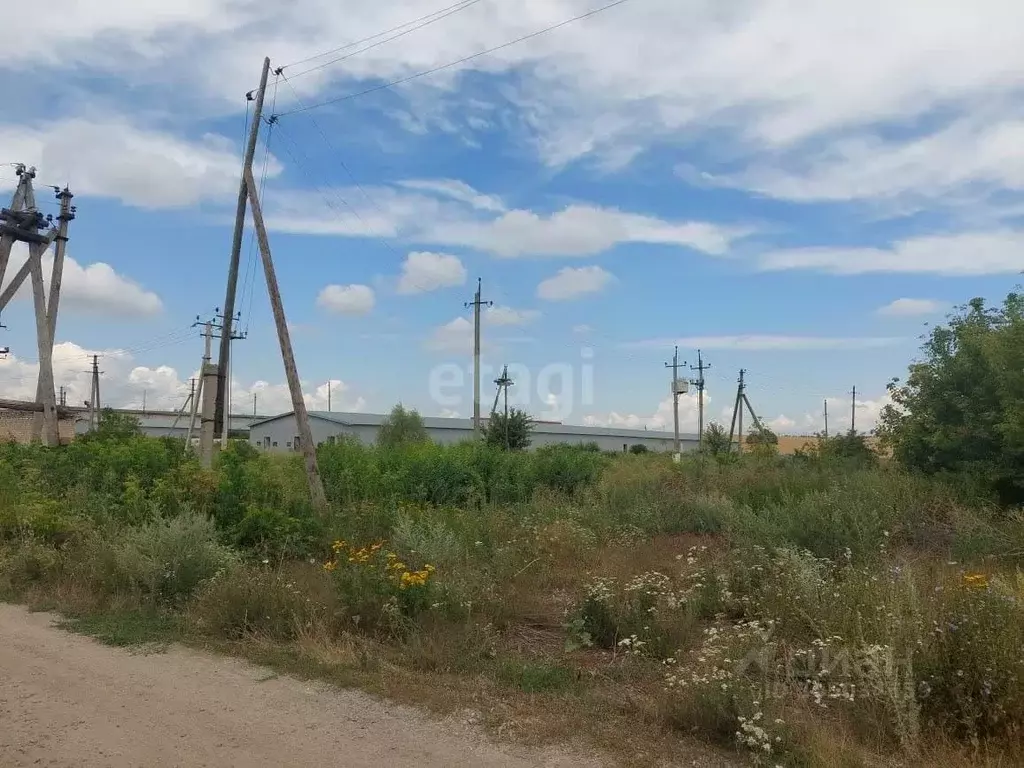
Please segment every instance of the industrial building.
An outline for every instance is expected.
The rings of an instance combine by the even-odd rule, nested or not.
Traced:
[[[652,452],[671,452],[673,448],[673,434],[669,432],[569,425],[549,422],[535,422],[531,437],[531,448],[557,444],[581,445],[595,443],[604,451],[628,451],[633,445],[642,445]],[[367,445],[376,443],[380,427],[387,416],[375,414],[315,411],[309,414],[313,441],[318,445],[332,442],[344,437],[355,438]],[[262,450],[283,452],[300,450],[297,426],[293,411],[270,418],[254,421],[249,428],[249,440],[253,446]],[[440,444],[450,444],[472,439],[473,435],[472,419],[423,417],[424,425],[431,440]],[[680,435],[682,451],[696,450],[698,443],[697,434]]]
[[[187,436],[190,414],[182,414],[178,411],[146,410],[116,408],[115,413],[134,418],[138,421],[140,433],[149,437],[173,437],[183,439]],[[265,415],[232,414],[229,421],[230,437],[234,439],[248,439],[250,424],[269,418]],[[75,414],[75,434],[86,434],[89,430],[89,420],[88,409],[76,407],[67,409]],[[194,437],[198,438],[199,420],[197,415]]]

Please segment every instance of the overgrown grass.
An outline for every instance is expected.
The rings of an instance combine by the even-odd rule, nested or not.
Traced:
[[[609,456],[569,447],[511,455],[477,445],[368,448],[352,444],[322,447],[320,459],[332,511],[325,520],[312,516],[298,459],[259,455],[243,444],[220,456],[213,471],[203,472],[175,442],[128,437],[79,442],[62,450],[0,445],[0,597],[61,609],[73,618],[70,626],[120,646],[177,640],[219,647],[447,711],[478,706],[481,685],[497,703],[481,718],[503,734],[564,740],[580,735],[638,765],[678,752],[694,734],[757,764],[854,765],[896,753],[908,765],[934,755],[939,735],[949,755],[970,753],[1019,765],[1024,709],[1024,529],[1020,514],[965,500],[962,491],[885,466],[860,468],[811,459],[689,459],[677,465],[660,456]]]

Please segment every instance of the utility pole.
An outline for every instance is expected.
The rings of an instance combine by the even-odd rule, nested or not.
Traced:
[[[329,379],[327,383],[328,412],[332,412],[331,393],[332,385],[332,381]]]
[[[62,385],[59,389],[59,393],[58,400],[59,406],[64,407],[66,406],[66,388]]]
[[[313,441],[308,414],[304,400],[285,314],[257,189],[250,162],[244,169],[244,184],[246,188],[264,269],[265,280],[277,330],[279,342],[301,444],[313,509],[323,517],[329,510],[317,462],[316,447]],[[264,83],[267,70],[265,64],[264,73]]]
[[[703,363],[701,350],[698,348],[698,366],[690,366],[691,370],[698,370],[698,378],[690,382],[697,387],[698,393],[698,449],[702,448],[703,444],[704,430],[704,398],[705,384],[704,371],[710,369],[712,365]]]
[[[90,431],[95,431],[99,428],[100,424],[101,403],[100,398],[100,373],[98,363],[98,355],[93,355],[93,362],[91,372],[91,391],[89,403],[90,407]]]
[[[44,445],[59,445],[57,405],[53,380],[52,353],[67,237],[68,225],[75,217],[75,208],[71,204],[72,194],[66,189],[54,188],[61,207],[57,225],[53,227],[53,216],[45,216],[38,210],[33,183],[36,170],[19,163],[15,168],[18,180],[9,208],[0,208],[0,284],[3,283],[14,242],[24,242],[28,247],[28,258],[0,295],[0,312],[11,301],[26,279],[30,279],[35,317],[39,368],[35,400],[40,406],[41,417],[33,417],[32,437],[41,439]],[[42,272],[41,257],[55,240],[57,244],[48,295]]]
[[[203,468],[208,469],[212,467],[212,460],[215,426],[215,416],[217,389],[217,366],[210,362],[211,354],[213,323],[207,322],[204,329],[204,337],[205,341],[203,362],[201,372],[202,408],[200,426],[200,463]]]
[[[491,412],[492,418],[496,412],[498,397],[504,394],[504,439],[506,452],[510,449],[509,426],[508,388],[514,384],[513,380],[509,378],[507,370],[507,364],[503,368],[502,376],[494,381],[498,388],[496,394],[494,402]]]
[[[828,403],[827,398],[823,400],[824,410],[824,436],[825,440],[828,440],[829,433],[828,428]]]
[[[678,346],[675,346],[673,358],[671,363],[665,363],[665,368],[672,368],[672,381],[671,388],[673,399],[674,435],[674,454],[677,461],[680,455],[679,416],[679,386],[678,369],[679,365],[678,358]]]
[[[856,435],[856,403],[857,389],[854,384],[852,391],[851,410],[851,426],[850,431],[852,435]]]
[[[741,369],[739,373],[737,393],[734,403],[734,408],[731,422],[729,443],[731,452],[733,440],[738,418],[739,426],[739,443],[738,452],[742,454],[743,416],[742,411],[745,394],[745,369]]]
[[[253,115],[244,155],[243,166],[236,206],[236,212],[224,305],[224,330],[221,337],[219,355],[219,368],[216,391],[216,427],[226,434],[227,416],[226,412],[229,384],[226,379],[231,351],[230,347],[240,259],[244,233],[247,203],[249,195],[248,182],[256,150],[270,66],[269,58],[264,59],[259,87],[255,93],[250,92],[246,95],[248,100],[255,101]]]
[[[196,395],[196,382],[195,378],[191,378],[190,381],[191,385],[190,392],[183,403],[182,407],[178,411],[175,419],[168,431],[168,436],[173,436],[173,435],[178,423],[185,413],[190,407]]]
[[[146,408],[147,391],[144,387],[142,398],[142,413],[145,414]]]
[[[257,395],[255,392],[253,395],[253,416],[257,416]]]
[[[466,308],[472,307],[474,311],[474,414],[473,418],[474,436],[479,440],[481,433],[480,384],[481,329],[481,307],[485,305],[489,307],[493,306],[493,302],[482,300],[482,280],[478,277],[478,286],[473,301],[465,304]]]

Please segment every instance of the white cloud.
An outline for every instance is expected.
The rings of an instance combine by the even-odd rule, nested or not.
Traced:
[[[464,196],[454,197],[442,193],[433,185],[417,184],[412,192],[402,189],[410,184],[405,181],[397,187],[363,188],[374,201],[371,205],[359,189],[341,188],[336,197],[294,192],[275,196],[267,213],[267,227],[279,231],[302,234],[338,235],[353,237],[388,237],[441,246],[471,248],[506,258],[545,257],[585,257],[603,252],[621,244],[636,243],[681,247],[717,256],[726,254],[734,240],[751,234],[750,228],[733,227],[698,221],[675,221],[578,202],[548,214],[518,208],[498,214],[495,209],[469,205]]]
[[[603,252],[621,243],[643,243],[686,247],[715,255],[725,254],[732,239],[744,233],[704,222],[670,222],[652,217],[584,204],[575,204],[546,216],[527,210],[513,210],[489,221],[467,221],[436,222],[418,237],[475,248],[508,258],[531,256],[587,256]]]
[[[432,291],[442,288],[463,285],[467,278],[467,271],[458,257],[449,254],[425,252],[410,252],[402,266],[402,272],[398,282],[398,292],[402,294],[412,294]]]
[[[572,327],[572,334],[582,336],[589,335],[593,330],[592,326],[585,324],[579,324]]]
[[[613,411],[608,413],[589,414],[583,418],[584,425],[640,429],[673,431],[674,426],[673,399],[670,395],[659,402],[653,413],[646,415],[634,413],[621,413]],[[696,391],[679,397],[679,419],[681,435],[694,434],[698,433],[699,417],[699,403]],[[710,420],[708,407],[711,401],[710,393],[705,389],[705,424]]]
[[[946,304],[937,300],[929,299],[899,298],[878,309],[877,314],[888,316],[911,316],[930,315],[939,312]]]
[[[341,285],[331,284],[322,289],[317,299],[318,306],[327,311],[335,314],[354,315],[365,315],[371,312],[375,303],[375,293],[369,286],[359,284],[347,285]]]
[[[501,212],[505,210],[505,205],[498,197],[481,193],[469,185],[461,181],[453,179],[429,179],[427,180],[408,180],[399,182],[399,186],[410,189],[428,192],[464,203],[477,210],[492,212]]]
[[[890,346],[901,343],[907,340],[897,337],[835,337],[772,335],[751,334],[695,337],[685,337],[677,339],[652,339],[626,343],[624,347],[639,348],[666,348],[676,345],[686,348],[713,349],[727,349],[751,351],[812,351],[862,349],[872,349]]]
[[[1020,272],[1024,250],[1024,232],[1012,230],[993,231],[917,237],[897,242],[887,248],[855,247],[815,247],[773,251],[760,256],[760,266],[766,270],[809,269],[845,275],[884,272],[891,273],[927,273],[958,276],[965,275],[1007,274]]]
[[[577,268],[563,268],[556,275],[546,279],[539,284],[537,290],[537,296],[542,299],[552,301],[568,300],[592,293],[600,292],[615,280],[614,276],[599,266],[588,266]]]
[[[535,310],[519,310],[503,306],[495,306],[484,310],[483,317],[485,323],[496,326],[521,326],[526,325],[532,322],[540,316],[540,312]]]
[[[93,353],[100,356],[101,380],[101,403],[103,407],[141,408],[144,401],[148,410],[177,410],[182,407],[190,391],[189,379],[198,376],[198,370],[181,374],[173,367],[165,365],[151,367],[137,364],[131,353],[116,349],[88,349],[72,342],[55,343],[53,355],[54,379],[57,385],[65,387],[68,406],[80,406],[91,397],[91,375],[88,371]],[[232,410],[236,413],[251,413],[254,393],[257,399],[257,409],[260,414],[274,414],[292,410],[289,389],[286,383],[273,384],[263,381],[244,383],[232,376],[231,391]],[[39,365],[24,361],[14,354],[0,361],[0,385],[8,398],[34,400]],[[359,411],[366,409],[366,400],[357,394],[351,385],[339,380],[333,380],[331,399],[334,410]],[[303,381],[304,400],[311,410],[327,410],[327,383],[311,386]]]
[[[472,323],[463,317],[458,317],[435,330],[425,343],[426,348],[433,351],[457,353],[472,353],[474,344],[474,328]]]
[[[774,197],[800,201],[834,201],[904,199],[911,204],[956,195],[969,184],[985,189],[1024,189],[1024,160],[1018,150],[1024,140],[1024,119],[989,120],[984,115],[972,115],[934,132],[911,139],[887,139],[871,134],[832,142],[819,151],[807,154],[797,153],[782,167],[775,165],[756,165],[735,176],[717,181],[754,190]]]
[[[39,179],[53,183],[68,183],[76,195],[116,198],[127,205],[145,208],[167,208],[191,206],[205,201],[228,202],[237,194],[241,162],[232,140],[215,134],[206,134],[195,140],[185,139],[163,130],[142,127],[121,116],[99,118],[67,118],[26,126],[0,125],[0,143],[6,155],[39,168]],[[281,171],[276,159],[268,165],[268,175],[274,176]],[[0,189],[13,187],[13,183],[0,180]]]
[[[141,317],[159,314],[163,309],[162,301],[158,295],[143,288],[130,279],[119,274],[108,264],[100,262],[82,266],[70,256],[66,256],[61,284],[60,313],[79,311],[92,314],[120,317]],[[12,253],[12,257],[5,278],[5,287],[24,263],[27,256],[27,249],[19,245]],[[53,259],[52,254],[47,254],[41,259],[45,286],[49,290]],[[16,299],[31,300],[31,280],[27,279],[16,294]]]

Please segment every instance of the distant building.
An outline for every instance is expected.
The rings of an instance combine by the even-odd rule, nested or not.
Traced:
[[[671,452],[673,448],[673,434],[668,432],[568,425],[549,422],[535,422],[531,437],[531,448],[557,444],[582,445],[594,443],[602,450],[623,452],[635,445],[643,445],[651,452]],[[367,446],[376,443],[380,427],[387,416],[375,414],[315,411],[309,414],[313,441],[318,445],[335,441],[344,437],[355,438]],[[268,451],[296,451],[300,449],[297,426],[293,411],[277,416],[256,421],[250,427],[249,440],[254,447]],[[422,417],[430,440],[440,444],[458,443],[473,438],[472,419]],[[681,435],[681,451],[695,450],[698,444],[697,435]]]
[[[151,437],[174,437],[183,439],[187,436],[190,414],[181,415],[178,411],[143,410],[135,409],[113,409],[116,413],[138,419],[141,434]],[[250,425],[255,422],[267,419],[267,415],[245,415],[235,414],[230,416],[230,437],[237,439],[248,439]],[[89,430],[89,409],[76,407],[68,410],[75,411],[75,434],[86,434]],[[199,416],[197,415],[194,431],[194,437],[198,437],[199,426]]]
[[[0,442],[13,442],[21,444],[27,444],[32,442],[33,432],[33,419],[37,414],[29,411],[5,409],[0,409]],[[67,444],[73,440],[76,426],[74,414],[61,410],[58,415],[58,431],[60,443]]]

